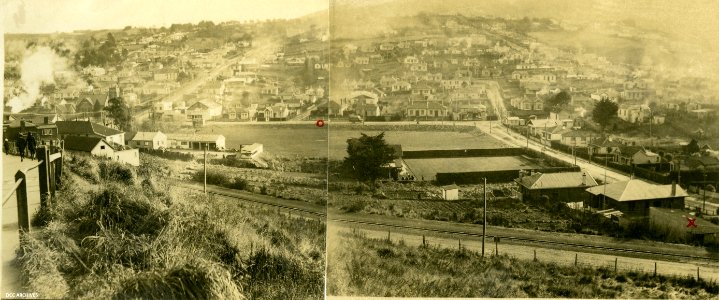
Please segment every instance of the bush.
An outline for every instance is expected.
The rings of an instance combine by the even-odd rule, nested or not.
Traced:
[[[145,234],[156,234],[167,224],[169,217],[163,204],[156,201],[152,201],[136,188],[128,188],[115,184],[111,185],[92,195],[90,201],[83,207],[79,208],[79,216],[74,222],[82,236],[94,235],[104,228],[112,228],[138,235]]]
[[[100,179],[100,169],[97,161],[93,158],[87,155],[75,154],[71,155],[67,155],[66,165],[70,170],[76,174],[92,183],[98,183]]]
[[[163,272],[153,271],[141,273],[124,281],[114,298],[120,299],[245,299],[239,286],[233,282],[228,272],[221,267],[203,260],[197,260],[175,267]]]
[[[104,180],[114,182],[120,182],[127,185],[135,185],[137,178],[137,176],[133,167],[129,165],[120,162],[107,160],[102,160],[99,164],[100,173],[100,177]]]
[[[285,252],[276,252],[261,248],[247,259],[248,264],[247,275],[253,279],[251,284],[248,288],[248,296],[253,299],[285,299],[294,298],[298,295],[311,295],[321,297],[323,285],[323,270],[315,268],[311,269],[306,267],[292,255],[285,254]]]
[[[342,209],[349,213],[353,213],[362,211],[368,204],[364,201],[353,201],[352,203],[347,206],[342,207]]]

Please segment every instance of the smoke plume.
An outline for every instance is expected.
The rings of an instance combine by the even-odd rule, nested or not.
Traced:
[[[59,57],[50,47],[44,46],[35,48],[27,49],[23,55],[22,62],[20,66],[21,76],[20,80],[22,84],[23,92],[11,98],[7,105],[11,107],[11,112],[16,113],[31,107],[40,97],[40,88],[42,84],[55,84],[54,75],[54,71],[68,70],[66,59]]]

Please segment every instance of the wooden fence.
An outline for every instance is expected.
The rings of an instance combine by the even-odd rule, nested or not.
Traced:
[[[20,237],[25,233],[30,233],[30,223],[31,219],[28,202],[28,173],[32,170],[38,168],[38,175],[40,194],[40,201],[41,209],[49,205],[55,195],[56,190],[60,186],[63,166],[63,159],[62,150],[57,147],[53,147],[39,146],[37,150],[38,163],[28,168],[19,170],[14,174],[15,181],[10,191],[3,200],[3,204],[7,203],[14,193],[16,197],[18,216],[18,224]],[[24,240],[20,238],[21,242]]]

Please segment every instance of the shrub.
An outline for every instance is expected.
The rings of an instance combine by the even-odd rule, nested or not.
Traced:
[[[113,299],[144,299],[148,298],[155,299],[246,299],[239,288],[232,280],[229,273],[223,268],[212,263],[200,259],[175,267],[163,272],[153,271],[141,273],[122,282],[119,290]]]
[[[345,212],[353,213],[362,211],[368,204],[364,201],[353,201],[352,203],[347,206],[342,207],[343,210],[345,210]]]
[[[286,252],[276,251],[271,251],[262,247],[259,250],[249,257],[247,261],[248,265],[247,274],[252,279],[247,289],[248,296],[253,299],[276,299],[305,298],[322,298],[323,286],[323,268],[309,268],[297,259],[295,255],[286,254]]]
[[[85,206],[80,208],[78,218],[73,222],[78,226],[79,232],[82,236],[93,235],[103,228],[115,228],[138,235],[145,234],[155,234],[167,224],[169,217],[163,204],[156,201],[152,201],[136,188],[129,188],[114,184],[110,184],[105,188],[92,195],[90,200]]]
[[[120,182],[127,185],[135,185],[137,178],[137,176],[133,167],[129,165],[120,162],[107,160],[102,160],[99,165],[100,173],[100,177],[104,180],[114,182]]]
[[[100,179],[100,169],[97,161],[93,158],[87,155],[75,154],[71,155],[68,155],[64,161],[66,165],[71,171],[92,183],[98,183]]]

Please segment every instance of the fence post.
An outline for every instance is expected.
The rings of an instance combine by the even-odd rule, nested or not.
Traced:
[[[37,157],[38,161],[42,161],[38,168],[39,185],[41,206],[43,208],[47,207],[48,194],[49,190],[48,161],[47,163],[48,155],[47,148],[43,146],[37,148]]]
[[[654,273],[653,273],[655,277],[657,274],[657,262],[655,262],[654,265]]]
[[[462,248],[461,239],[458,239],[458,249],[461,250],[462,250]]]
[[[62,148],[60,149],[58,153],[60,153],[60,157],[55,161],[55,174],[56,186],[61,186],[62,184],[62,178],[61,180],[62,175],[63,161],[64,157]]]
[[[578,253],[575,253],[575,260],[574,262],[575,268],[578,264]]]
[[[388,242],[391,241],[391,230],[388,230],[387,240]]]
[[[52,162],[48,161],[48,174],[49,188],[50,202],[51,204],[55,195],[56,186],[55,173],[55,165],[54,161]],[[49,160],[50,156],[48,156]]]
[[[15,191],[17,200],[18,222],[19,231],[20,237],[21,242],[23,233],[29,233],[30,231],[29,215],[28,211],[27,194],[27,176],[22,170],[18,170],[15,175],[15,182],[22,180]]]
[[[534,249],[534,259],[533,259],[536,263],[537,260],[536,249]]]
[[[422,245],[425,246],[426,246],[426,244],[425,235],[422,235]]]
[[[617,271],[618,258],[616,258],[615,256],[614,270],[615,274]]]
[[[700,274],[699,267],[697,267],[697,281],[701,280],[700,279]]]

